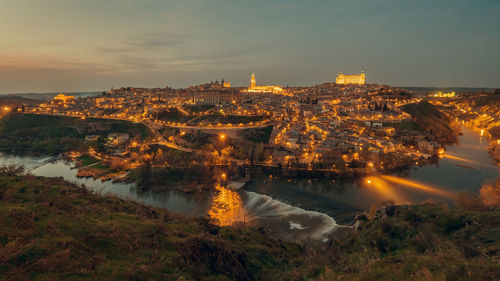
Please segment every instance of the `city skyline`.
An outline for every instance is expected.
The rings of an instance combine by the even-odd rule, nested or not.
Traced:
[[[404,86],[479,87],[499,87],[500,59],[499,53],[500,37],[495,30],[499,25],[500,4],[494,1],[450,1],[407,3],[389,0],[371,1],[318,1],[313,4],[296,1],[279,1],[271,3],[256,1],[237,3],[226,1],[185,1],[178,3],[152,0],[106,1],[63,1],[59,0],[35,1],[20,1],[3,0],[0,4],[0,30],[4,37],[0,44],[0,93],[80,91],[107,90],[111,87],[132,86],[141,87],[170,86],[178,88],[224,78],[236,86],[248,86],[250,73],[254,72],[262,85],[303,86],[335,81],[337,73],[354,74],[364,70],[368,73],[367,82]]]

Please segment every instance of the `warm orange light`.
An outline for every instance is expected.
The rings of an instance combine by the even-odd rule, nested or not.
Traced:
[[[381,175],[380,177],[385,180],[395,183],[400,184],[407,187],[418,189],[429,192],[438,194],[444,196],[450,197],[454,197],[453,193],[433,187],[411,180],[401,178],[388,175]]]
[[[476,161],[471,160],[456,156],[452,155],[447,153],[448,154],[444,154],[443,157],[448,158],[453,160],[465,162],[473,164],[479,164],[477,165],[482,164]]]
[[[10,107],[5,106],[3,109],[5,111],[10,111]]]
[[[209,217],[214,220],[214,223],[221,226],[226,226],[231,225],[236,222],[244,221],[248,221],[249,217],[245,209],[242,201],[240,195],[236,192],[229,189],[225,188],[220,185],[216,185],[216,195],[213,199],[212,205],[208,213]]]
[[[369,191],[375,192],[384,200],[393,200],[398,203],[403,203],[407,201],[397,192],[398,190],[394,188],[389,184],[385,181],[379,177],[375,176],[371,176],[367,178],[366,179],[366,183],[365,185],[371,190]]]
[[[222,135],[219,135],[220,139],[225,139],[226,136],[224,134],[220,134]]]

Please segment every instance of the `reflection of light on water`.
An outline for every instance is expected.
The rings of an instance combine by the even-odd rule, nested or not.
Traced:
[[[471,160],[456,156],[452,155],[448,153],[447,153],[442,156],[445,158],[446,158],[459,161],[475,164],[480,164],[479,162]]]
[[[388,175],[381,175],[379,176],[372,176],[365,178],[362,184],[367,188],[368,188],[372,191],[374,191],[385,200],[393,200],[397,203],[406,203],[408,202],[405,198],[401,193],[401,189],[399,187],[406,187],[422,191],[436,194],[442,196],[454,198],[454,194],[448,191],[429,186],[429,185],[417,182],[413,180],[406,179]],[[396,187],[394,184],[400,185]]]
[[[397,190],[384,180],[379,177],[371,176],[367,178],[363,185],[375,191],[385,200],[393,200],[397,203],[402,203],[406,202],[402,195],[397,192]]]
[[[422,191],[424,191],[437,194],[448,197],[454,197],[453,193],[447,191],[432,187],[428,185],[424,184],[411,180],[401,178],[388,175],[380,175],[381,178],[387,181],[402,185],[408,187],[418,189]]]
[[[243,205],[242,199],[238,193],[222,186],[217,184],[215,188],[217,193],[213,199],[212,205],[208,213],[209,217],[214,220],[215,224],[222,226],[226,226],[234,224],[235,222],[246,221],[248,220],[248,215]]]

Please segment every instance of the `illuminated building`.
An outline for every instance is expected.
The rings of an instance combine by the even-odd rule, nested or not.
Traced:
[[[193,98],[193,103],[196,104],[210,104],[215,105],[228,104],[232,103],[235,99],[235,95],[230,91],[224,91],[203,91],[194,93]]]
[[[58,94],[51,103],[52,104],[56,106],[63,107],[67,107],[70,105],[74,104],[75,102],[74,96],[67,96],[63,94]]]
[[[349,75],[345,75],[341,72],[338,76],[337,74],[336,83],[337,84],[357,84],[361,85],[365,84],[365,80],[366,76],[364,72],[360,73],[362,74]]]
[[[429,96],[434,97],[443,97],[450,98],[455,97],[455,92],[452,92],[444,93],[441,91],[434,93]]]
[[[74,96],[67,96],[63,94],[60,94],[55,97],[54,98],[55,101],[60,102],[66,103],[74,101]]]
[[[129,134],[127,133],[110,133],[108,136],[108,143],[113,145],[117,145],[121,144],[125,142],[129,139]]]
[[[251,81],[250,86],[247,91],[247,92],[256,93],[268,93],[281,94],[283,91],[282,87],[274,85],[270,86],[256,86],[256,82],[254,73],[252,73]]]

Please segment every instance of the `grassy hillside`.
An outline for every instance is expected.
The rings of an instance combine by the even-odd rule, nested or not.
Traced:
[[[0,120],[0,148],[29,149],[34,152],[52,154],[78,148],[84,146],[84,141],[85,135],[92,134],[96,134],[104,136],[111,132],[125,132],[133,136],[144,138],[149,136],[149,129],[141,124],[118,120],[99,119],[91,118],[83,120],[79,118],[59,116],[11,113]]]
[[[327,270],[323,274],[323,280],[337,280],[341,275],[341,280],[500,280],[500,210],[494,211],[481,211],[451,210],[446,207],[438,207],[431,205],[416,205],[412,206],[389,206],[378,212],[378,217],[362,223],[357,233],[341,243],[334,243],[323,259],[328,263]]]
[[[389,206],[362,222],[358,231],[341,240],[323,244],[321,248],[311,249],[273,239],[269,234],[243,227],[220,227],[213,225],[205,218],[193,218],[172,214],[166,210],[149,207],[111,197],[93,195],[78,187],[60,180],[29,176],[18,177],[0,168],[0,280],[302,280],[500,280],[500,212],[455,210],[431,205],[407,206]]]
[[[414,121],[418,127],[425,131],[430,135],[434,137],[437,142],[444,144],[453,143],[457,141],[458,129],[454,128],[452,120],[445,114],[439,110],[433,105],[426,101],[423,101],[416,104],[409,104],[402,106],[402,110],[411,115]]]
[[[30,176],[24,177],[0,176],[0,280],[76,280],[176,280],[180,277],[190,280],[276,280],[286,268],[292,268],[302,263],[302,249],[298,245],[278,242],[259,232],[227,227],[223,228],[212,225],[204,218],[195,219],[173,214],[165,210],[152,208],[110,197],[96,196],[58,179],[49,179]]]

